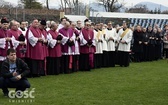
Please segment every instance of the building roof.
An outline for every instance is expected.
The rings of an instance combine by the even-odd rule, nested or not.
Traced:
[[[148,19],[168,19],[168,15],[164,14],[149,14],[135,13],[125,13],[111,12],[93,12],[95,13],[90,13],[90,17],[99,17],[114,18],[133,18]]]
[[[86,16],[76,15],[63,15],[70,20],[70,21],[75,22],[79,20],[82,22],[84,22],[85,18],[86,19],[88,18]]]

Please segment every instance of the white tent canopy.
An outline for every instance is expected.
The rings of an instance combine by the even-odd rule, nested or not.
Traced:
[[[83,23],[86,18],[87,20],[87,17],[86,16],[76,15],[63,15],[70,20],[70,21],[75,22],[79,20]]]
[[[111,12],[95,12],[93,13],[89,13],[91,14],[90,17],[98,17],[113,18],[134,18],[149,19],[168,19],[168,15],[164,14],[149,14],[135,13],[125,13]]]

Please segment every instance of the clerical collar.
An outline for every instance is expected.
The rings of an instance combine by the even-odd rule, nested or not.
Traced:
[[[94,30],[98,32],[98,29],[94,29]]]
[[[107,30],[112,30],[112,28],[107,28]]]
[[[128,28],[123,28],[123,32],[124,31]]]
[[[25,31],[25,28],[20,27],[21,30],[24,31]]]
[[[81,30],[83,28],[77,27],[75,27],[79,30]]]

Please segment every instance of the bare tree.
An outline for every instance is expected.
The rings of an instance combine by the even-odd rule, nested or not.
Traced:
[[[60,4],[61,2],[60,6],[62,10],[63,8],[66,13],[66,9],[69,8],[70,12],[73,14],[79,14],[79,12],[80,8],[81,8],[83,7],[79,7],[79,3],[80,4],[82,3],[78,1],[80,0],[60,0]]]
[[[66,14],[67,4],[67,0],[60,0],[61,5],[60,3],[60,9],[65,11]]]
[[[63,9],[64,8],[63,1],[64,0],[60,0],[61,4],[60,3],[60,8]]]
[[[107,12],[112,12],[119,11],[119,9],[121,9],[124,5],[124,3],[119,3],[118,0],[98,0],[98,1],[101,5],[102,3],[104,7]]]
[[[49,11],[49,0],[46,0],[46,6]]]
[[[161,13],[163,14],[168,14],[168,10],[166,10]]]
[[[74,10],[75,10],[75,14],[79,14],[79,1],[77,0],[73,0]]]
[[[1,0],[0,3],[0,7],[3,8],[12,8],[13,6],[10,2],[6,2],[3,0]]]

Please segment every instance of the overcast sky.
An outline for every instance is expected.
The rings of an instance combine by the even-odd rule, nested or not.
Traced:
[[[168,6],[168,2],[165,2],[168,0],[124,0],[125,4],[126,2],[126,6],[131,6],[136,4],[140,2],[149,1],[147,2],[152,2],[164,5],[164,6]],[[49,0],[50,4],[50,6],[58,5],[57,6],[60,4],[58,2],[61,0]],[[11,3],[16,5],[17,4],[19,0],[4,0],[10,2],[11,2]],[[85,2],[85,3],[89,3],[90,2],[88,1],[93,2],[97,0],[79,0]],[[45,3],[46,0],[37,0],[43,3]],[[121,3],[123,0],[119,0]]]
[[[131,6],[141,2],[151,2],[164,5],[164,6],[168,6],[168,2],[165,2],[168,0],[124,0],[127,6]],[[119,0],[119,1],[120,1],[121,0]]]

